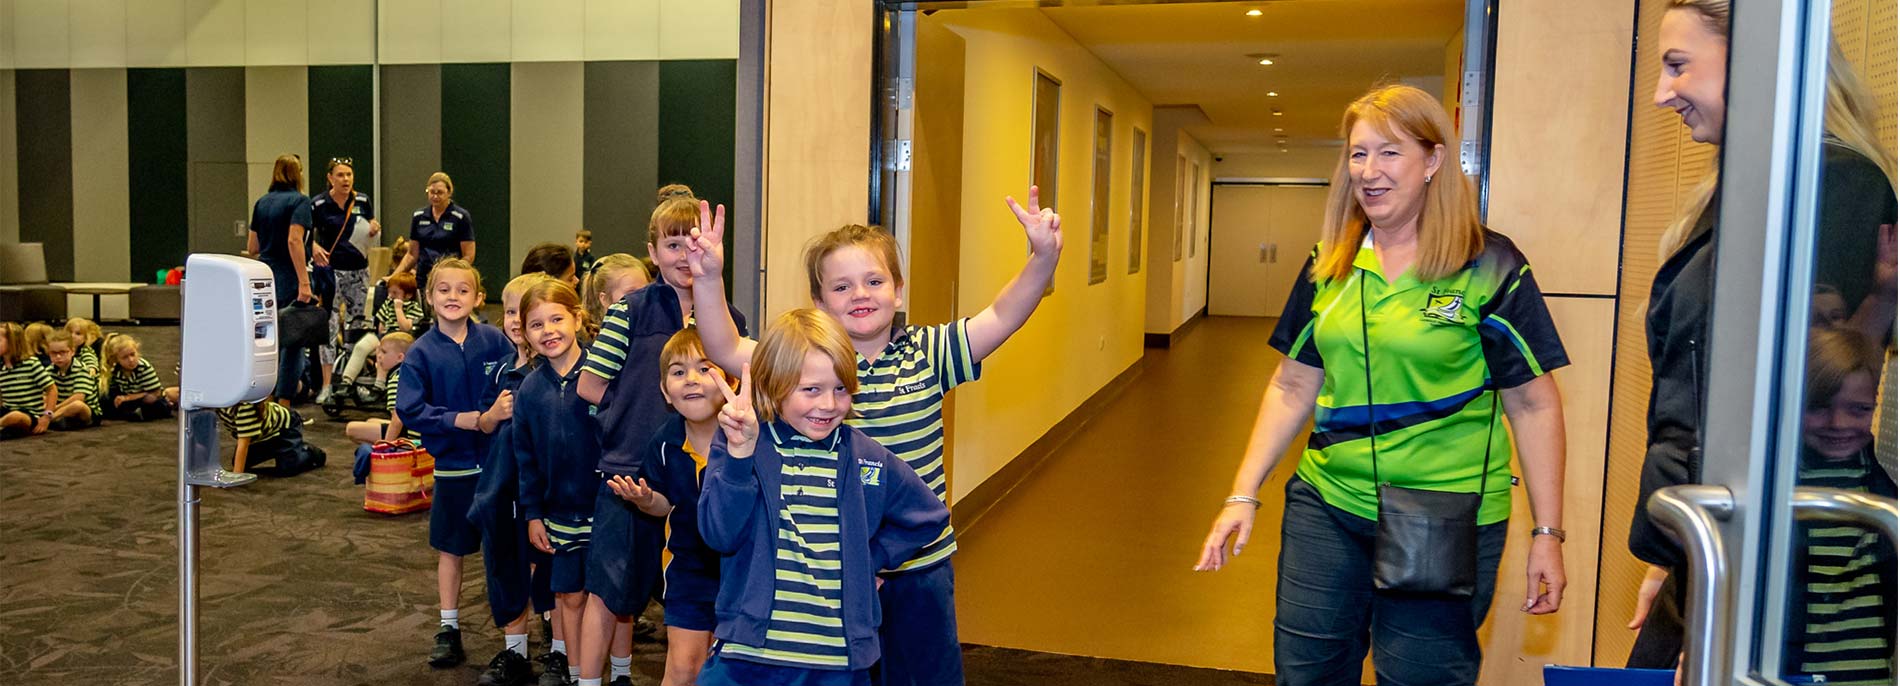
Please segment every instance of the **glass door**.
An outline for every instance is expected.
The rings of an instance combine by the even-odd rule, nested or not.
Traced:
[[[1891,405],[1878,402],[1883,377],[1891,388],[1895,313],[1893,2],[1758,0],[1734,3],[1730,31],[1723,156],[1715,200],[1712,309],[1704,346],[1709,381],[1698,485],[1663,489],[1646,506],[1682,542],[1689,559],[1683,684],[1895,684],[1895,498],[1891,446],[1895,427]]]

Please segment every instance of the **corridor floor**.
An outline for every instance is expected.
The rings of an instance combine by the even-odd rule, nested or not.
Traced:
[[[961,640],[970,643],[1066,654],[1257,672],[1271,671],[1273,594],[1279,550],[1279,495],[1295,464],[1292,454],[1282,462],[1260,492],[1265,501],[1250,544],[1239,559],[1218,573],[1191,572],[1199,547],[1230,486],[1268,378],[1282,357],[1267,346],[1272,319],[1208,318],[1168,350],[1148,350],[1142,373],[1105,409],[986,514],[960,532],[956,568]]]

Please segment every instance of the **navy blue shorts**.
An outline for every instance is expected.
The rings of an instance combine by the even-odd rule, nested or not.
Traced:
[[[531,605],[537,613],[550,611],[555,604],[551,587],[552,569],[550,556],[532,547],[528,540],[526,523],[515,519],[507,511],[482,527],[482,544],[488,599],[497,626],[505,626],[517,618]]]
[[[663,602],[664,610],[663,622],[666,626],[695,631],[713,631],[716,627],[715,603],[711,601],[702,601],[668,598]]]
[[[553,593],[560,594],[576,593],[586,590],[588,560],[592,547],[563,552],[556,552],[552,557],[551,566],[550,588]]]
[[[887,576],[879,592],[883,621],[879,629],[882,658],[876,667],[880,686],[903,686],[952,684],[960,686],[965,683],[954,605],[954,575],[950,560],[923,569]]]
[[[482,538],[480,530],[468,520],[467,515],[476,491],[477,479],[472,477],[437,478],[434,483],[434,495],[431,507],[429,541],[432,548],[451,555],[464,556],[475,553],[481,549]]]
[[[661,551],[664,545],[664,521],[640,512],[631,504],[617,496],[603,479],[597,494],[586,572],[586,590],[601,599],[610,612],[622,617],[641,614],[652,597],[661,573]]]
[[[756,663],[738,659],[723,659],[720,654],[719,645],[715,644],[713,651],[698,677],[698,686],[868,686],[872,683],[868,669],[852,670],[833,670],[811,669]]]

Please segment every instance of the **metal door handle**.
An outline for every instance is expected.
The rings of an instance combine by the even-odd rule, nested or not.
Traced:
[[[1729,489],[1720,486],[1693,484],[1662,488],[1652,495],[1646,506],[1647,511],[1682,547],[1688,557],[1690,584],[1684,616],[1686,627],[1681,683],[1685,686],[1725,686],[1730,683],[1729,668],[1734,610],[1727,553],[1718,523],[1728,520],[1734,511],[1734,501]]]
[[[1880,532],[1891,540],[1900,541],[1900,506],[1895,500],[1859,492],[1832,488],[1796,487],[1792,501],[1796,518],[1805,521],[1830,521],[1857,524]]]
[[[1277,263],[1277,242],[1269,246],[1269,263]]]
[[[1266,244],[1263,243],[1258,246],[1259,256],[1259,263],[1269,263],[1269,252]]]

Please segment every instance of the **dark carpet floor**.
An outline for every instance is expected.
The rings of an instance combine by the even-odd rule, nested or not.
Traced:
[[[424,663],[436,622],[435,553],[427,547],[427,514],[387,518],[362,511],[362,489],[350,479],[351,444],[343,434],[343,420],[326,419],[315,406],[297,408],[319,420],[305,427],[306,438],[330,453],[328,467],[292,478],[264,478],[239,490],[203,492],[201,527],[199,664],[203,684],[473,684],[480,666],[500,647],[501,636],[488,619],[479,556],[467,558],[461,604],[470,666],[434,671]],[[177,682],[177,535],[176,424],[107,423],[90,430],[0,442],[0,464],[8,475],[0,489],[0,676],[0,684],[164,684]],[[1082,685],[1270,684],[1266,676],[966,645],[968,682],[975,686]],[[177,327],[129,327],[170,386],[179,346]],[[663,664],[664,645],[644,642],[636,650],[635,671],[657,680]],[[535,653],[543,648],[536,630]]]

